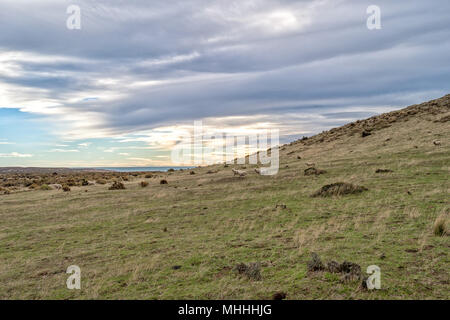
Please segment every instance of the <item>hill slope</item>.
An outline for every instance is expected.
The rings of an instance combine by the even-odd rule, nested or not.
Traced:
[[[23,192],[0,196],[0,260],[0,298],[41,298],[233,299],[270,299],[275,292],[285,292],[288,299],[384,299],[427,298],[449,299],[449,235],[435,235],[433,227],[438,218],[448,221],[449,212],[450,126],[450,95],[443,98],[343,126],[281,147],[280,172],[275,176],[259,176],[247,165],[249,175],[244,178],[233,177],[230,168],[219,165],[195,169],[195,176],[186,171],[164,174],[151,178],[131,176],[125,190],[111,190],[101,185],[72,188],[69,194],[54,190]],[[360,288],[360,282],[329,271],[309,272],[307,264],[313,251],[324,260],[349,261],[360,265],[364,274],[368,265],[378,265],[381,269],[382,289],[368,292]],[[337,182],[351,183],[369,189],[361,193],[330,197],[311,197],[320,187]],[[82,291],[69,291],[65,286],[67,266],[75,264],[82,269]],[[238,263],[260,262],[261,280],[253,279],[232,270]],[[306,162],[314,162],[317,169],[327,171],[319,175],[305,175]],[[138,183],[144,180],[150,183],[147,188],[141,188]],[[158,184],[163,177],[169,181],[168,185]],[[375,173],[379,169],[393,171]]]

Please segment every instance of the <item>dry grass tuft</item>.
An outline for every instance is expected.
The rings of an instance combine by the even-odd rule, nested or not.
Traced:
[[[324,170],[318,169],[314,167],[311,167],[304,170],[304,175],[306,176],[315,175],[319,175],[324,174],[327,172]]]
[[[435,221],[433,227],[433,231],[434,235],[439,236],[446,236],[450,234],[449,229],[449,214],[447,213],[442,213],[444,214],[439,215]]]
[[[310,272],[322,271],[325,270],[325,267],[319,256],[315,252],[311,253],[311,260],[307,262],[307,270]]]
[[[112,184],[113,185],[109,187],[109,190],[121,190],[126,189],[123,183],[121,182],[116,181]]]
[[[368,189],[362,186],[358,186],[350,183],[338,182],[332,184],[326,185],[317,191],[311,196],[316,197],[320,197],[318,196],[325,197],[338,196],[352,194],[357,194],[368,190]]]
[[[261,270],[261,264],[259,263],[250,263],[247,265],[243,263],[240,263],[235,266],[233,270],[239,274],[247,276],[249,279],[257,281],[263,280],[260,272]]]
[[[378,169],[374,172],[379,173],[392,173],[393,171],[389,169]]]

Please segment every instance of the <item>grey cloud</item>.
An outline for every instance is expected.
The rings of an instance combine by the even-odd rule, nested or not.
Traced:
[[[65,61],[16,61],[20,71],[16,76],[0,76],[0,81],[20,87],[47,89],[29,99],[40,99],[39,95],[58,100],[65,113],[94,113],[100,119],[84,126],[95,134],[95,129],[106,129],[117,135],[205,117],[239,115],[271,115],[281,121],[291,114],[309,115],[317,131],[338,123],[343,116],[353,118],[377,112],[366,108],[393,108],[440,96],[449,92],[450,74],[450,26],[448,22],[450,7],[448,0],[437,0],[431,4],[420,0],[404,1],[379,0],[378,4],[382,9],[383,30],[369,31],[366,27],[366,8],[373,2],[364,0],[340,1],[312,0],[306,1],[210,1],[202,0],[180,1],[105,1],[79,0],[82,11],[82,31],[70,31],[65,28],[65,2],[45,0],[24,6],[17,1],[7,0],[0,4],[0,52],[20,51],[35,55],[64,57]],[[275,32],[280,17],[271,18],[270,12],[292,12],[299,25],[284,32]],[[115,99],[101,99],[77,103],[69,102],[70,95],[86,93],[89,98],[93,90],[113,95]],[[139,81],[157,81],[155,85],[127,86]],[[117,84],[102,83],[99,79],[117,79]],[[312,120],[321,115],[330,122]]]
[[[325,113],[321,115],[325,117],[332,119],[362,119],[370,117],[376,114],[377,113],[371,112],[354,112],[348,111],[350,112],[343,112]]]

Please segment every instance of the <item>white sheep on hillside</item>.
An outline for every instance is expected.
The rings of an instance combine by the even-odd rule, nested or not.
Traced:
[[[247,175],[247,172],[245,171],[240,170],[232,169],[232,173],[233,172],[235,176],[237,175],[241,177],[243,177]]]

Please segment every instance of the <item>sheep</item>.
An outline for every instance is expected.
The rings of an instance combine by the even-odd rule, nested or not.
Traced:
[[[312,163],[306,162],[306,165],[309,167],[315,167],[315,163]]]
[[[232,173],[233,172],[235,176],[237,175],[241,177],[243,177],[247,175],[247,172],[245,171],[240,170],[232,169]]]
[[[434,140],[433,143],[435,146],[440,146],[441,145],[441,141],[437,140]]]

